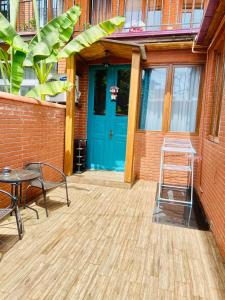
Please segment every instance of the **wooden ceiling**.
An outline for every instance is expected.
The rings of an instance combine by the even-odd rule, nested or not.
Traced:
[[[131,60],[132,56],[132,51],[136,49],[139,51],[140,50],[140,46],[138,45],[116,41],[106,40],[102,40],[98,42],[96,42],[96,43],[80,52],[79,56],[84,60],[88,62],[94,61],[105,57],[107,52],[109,56],[114,57],[120,58],[128,60]]]

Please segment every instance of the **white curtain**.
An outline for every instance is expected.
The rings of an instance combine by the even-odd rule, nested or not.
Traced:
[[[162,130],[162,121],[164,101],[166,83],[166,79],[167,69],[165,68],[153,68],[151,69],[146,69],[144,74],[142,90],[142,102],[141,119],[141,123],[140,125],[141,129],[150,130]]]
[[[171,131],[190,132],[194,132],[196,127],[196,117],[198,100],[200,79],[200,67],[177,67],[175,68],[173,84],[172,101],[171,124],[170,129]]]

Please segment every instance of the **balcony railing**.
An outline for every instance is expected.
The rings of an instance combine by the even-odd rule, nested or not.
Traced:
[[[81,30],[89,24],[94,25],[100,22],[117,15],[126,16],[126,21],[123,30],[125,32],[159,31],[160,30],[172,30],[181,29],[188,30],[200,28],[201,21],[203,16],[204,9],[204,5],[208,0],[95,0],[87,1],[85,8],[82,0],[78,0],[73,2],[82,6],[83,4],[83,14],[86,9],[86,18],[81,19],[79,29],[77,26],[77,30]]]
[[[190,30],[200,28],[201,21],[207,0],[86,0],[74,0],[72,4],[77,4],[81,6],[82,14],[78,23],[75,27],[75,31],[82,31],[90,26],[110,18],[118,15],[125,16],[126,20],[123,30],[123,32],[139,32],[148,31],[171,30]],[[21,0],[20,3],[18,18],[18,30],[22,32],[31,31],[35,31],[36,27],[34,16],[33,5],[32,0]],[[58,0],[37,0],[41,26],[47,23],[48,20],[61,14],[64,10],[64,3],[68,1]],[[0,11],[9,19],[9,0],[0,0]]]
[[[19,10],[17,22],[17,27],[18,31],[23,32],[35,31],[36,29],[36,24],[34,16],[33,1],[31,0],[21,0],[19,4]],[[39,19],[40,25],[41,27],[47,23],[50,19],[55,17],[63,13],[64,9],[64,1],[62,0],[54,0],[50,1],[46,0],[37,0],[38,9],[39,13]],[[9,2],[8,0],[4,0],[2,1],[0,0],[0,9],[1,13],[9,20],[10,20],[10,11]],[[49,3],[51,3],[51,7],[49,7]]]

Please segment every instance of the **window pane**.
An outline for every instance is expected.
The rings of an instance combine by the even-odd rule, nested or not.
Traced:
[[[26,94],[27,92],[28,94],[28,90],[29,91],[35,86],[21,86],[20,90],[20,94],[21,96],[25,96]]]
[[[117,85],[119,88],[119,90],[118,95],[116,101],[116,115],[118,115],[123,116],[123,115],[127,116],[128,114],[129,93],[130,81],[130,70],[119,70],[118,73]]]
[[[178,67],[175,68],[173,84],[172,101],[171,124],[170,130],[173,131],[190,132],[194,132],[196,128],[196,116],[198,100],[200,79],[200,73],[201,67]]]
[[[162,117],[163,113],[164,99],[166,84],[167,68],[153,68],[151,69],[146,69],[143,74],[142,93],[142,102],[141,113],[140,128],[148,130],[162,130]]]
[[[220,123],[221,107],[223,97],[224,93],[224,89],[225,71],[225,54],[222,53],[222,49],[218,50],[220,51],[215,51],[215,75],[214,79],[213,96],[213,103],[212,112],[211,123],[210,134],[215,137],[218,137]]]
[[[127,0],[125,4],[125,15],[126,21],[124,26],[125,32],[127,28],[127,32],[128,31],[132,28],[136,29],[145,26],[145,25],[142,20],[142,5],[141,1],[137,0]]]
[[[95,72],[95,76],[94,95],[94,114],[98,115],[102,115],[105,114],[106,100],[106,79],[107,71],[105,70],[98,70]]]

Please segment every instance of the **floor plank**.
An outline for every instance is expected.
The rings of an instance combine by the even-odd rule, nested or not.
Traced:
[[[17,240],[15,218],[11,217],[0,224],[0,299],[121,299],[208,299],[212,300],[225,299],[225,277],[223,260],[219,253],[211,232],[206,232],[190,229],[152,223],[152,214],[156,189],[156,184],[143,181],[139,181],[130,189],[123,189],[73,183],[69,183],[69,194],[72,202],[69,208],[64,203],[65,192],[63,188],[59,188],[48,195],[50,216],[46,218],[44,209],[40,206],[33,204],[38,210],[40,214],[40,220],[36,219],[34,213],[27,209],[21,211],[26,232],[21,242]]]

